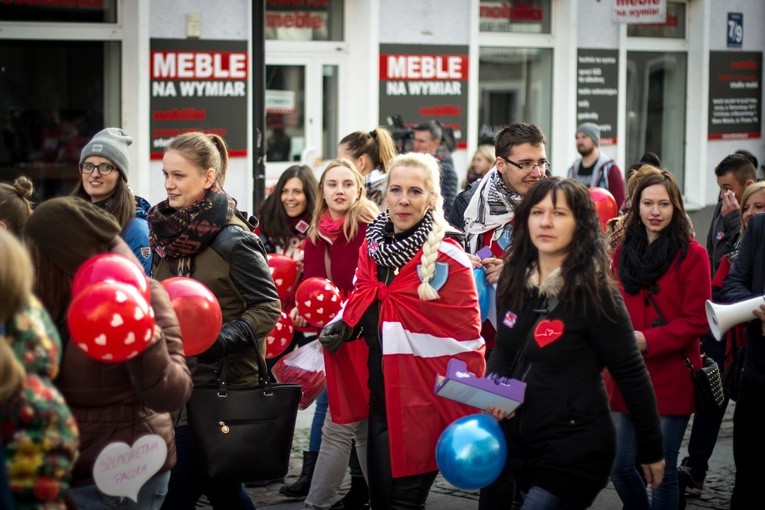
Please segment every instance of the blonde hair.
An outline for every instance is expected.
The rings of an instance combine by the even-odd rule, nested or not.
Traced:
[[[327,174],[334,168],[342,166],[350,170],[357,185],[358,191],[355,202],[351,205],[344,218],[343,227],[343,234],[346,240],[350,242],[356,235],[358,231],[358,224],[363,221],[362,216],[365,210],[369,210],[373,211],[375,216],[379,213],[378,206],[366,198],[365,193],[364,179],[353,163],[346,159],[339,158],[330,161],[322,174],[318,184],[319,195],[317,198],[310,228],[308,234],[309,239],[315,244],[317,239],[319,227],[319,222],[324,214],[328,209],[328,205],[324,196],[324,192],[323,187],[325,183]]]
[[[756,193],[765,190],[765,182],[761,181],[760,182],[756,182],[748,186],[743,192],[741,201],[739,209],[740,217],[743,218],[744,211],[744,207],[751,196]],[[743,235],[747,228],[747,224],[742,221],[741,224],[741,234]]]
[[[33,269],[28,253],[18,240],[8,232],[0,229],[0,297],[0,357],[0,400],[4,400],[14,393],[22,383],[25,376],[25,370],[18,360],[11,347],[11,337],[5,334],[5,325],[27,302],[31,296],[33,281]]]
[[[428,301],[439,299],[439,294],[430,282],[435,273],[436,263],[441,242],[444,237],[446,229],[446,222],[443,211],[443,198],[440,187],[440,169],[438,161],[432,155],[421,153],[407,153],[395,157],[390,164],[388,186],[390,186],[392,172],[399,167],[411,167],[421,169],[424,175],[426,189],[433,198],[433,206],[431,212],[433,219],[433,224],[430,232],[422,247],[421,270],[422,283],[418,287],[418,294],[421,300]]]

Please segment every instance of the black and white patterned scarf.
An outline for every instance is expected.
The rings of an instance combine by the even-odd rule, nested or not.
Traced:
[[[378,216],[367,228],[366,236],[369,254],[377,265],[394,268],[400,268],[410,261],[426,241],[432,229],[433,219],[431,211],[427,211],[420,223],[414,227],[411,233],[399,239],[392,238],[393,229],[389,214],[386,210]]]
[[[473,195],[464,213],[464,231],[466,235],[466,243],[469,253],[475,253],[481,246],[479,234],[490,231],[494,231],[492,242],[501,236],[502,230],[514,217],[515,206],[522,200],[522,195],[515,191],[508,189],[497,169],[493,167],[479,183],[478,188]]]

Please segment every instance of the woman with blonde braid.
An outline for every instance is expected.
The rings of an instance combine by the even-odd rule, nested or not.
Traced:
[[[435,396],[432,387],[437,373],[444,374],[448,360],[455,357],[466,362],[469,370],[479,376],[485,373],[484,343],[480,335],[481,322],[471,264],[460,244],[445,236],[447,227],[442,211],[438,162],[429,154],[410,153],[398,156],[391,162],[386,191],[387,210],[370,225],[360,252],[355,287],[339,317],[321,331],[320,340],[327,350],[334,351],[363,335],[369,350],[368,367],[369,403],[357,401],[348,404],[362,411],[368,410],[368,456],[367,461],[371,506],[376,509],[423,508],[438,471],[435,458],[435,448],[439,436],[453,420],[475,411],[460,404]]]

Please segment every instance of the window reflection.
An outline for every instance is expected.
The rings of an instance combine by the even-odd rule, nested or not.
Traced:
[[[628,163],[638,161],[643,153],[650,151],[659,155],[665,168],[673,173],[682,190],[684,185],[686,94],[687,55],[681,52],[627,52],[627,138],[626,155]]]
[[[552,56],[552,49],[481,47],[479,55],[480,122],[479,135],[480,144],[486,141],[492,143],[492,137],[502,126],[514,122],[527,122],[536,124],[545,132],[551,132]]]
[[[276,65],[267,65],[266,70],[266,155],[268,162],[291,161],[299,161],[301,153],[305,146],[305,67],[301,65],[284,66]]]
[[[9,182],[22,174],[32,180],[42,199],[68,193],[79,177],[77,166],[81,149],[91,137],[105,126],[105,110],[111,111],[110,121],[119,126],[118,104],[105,104],[105,97],[115,96],[104,92],[119,81],[117,66],[111,66],[109,73],[105,72],[104,62],[110,58],[119,58],[119,43],[88,42],[28,41],[0,40],[0,68],[5,69],[0,75],[0,181]]]

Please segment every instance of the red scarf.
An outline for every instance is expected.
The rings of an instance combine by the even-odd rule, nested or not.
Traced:
[[[319,221],[318,228],[319,233],[331,243],[334,243],[337,238],[343,230],[343,226],[345,219],[345,215],[337,220],[333,220],[329,212],[330,211],[325,211],[322,215]]]

